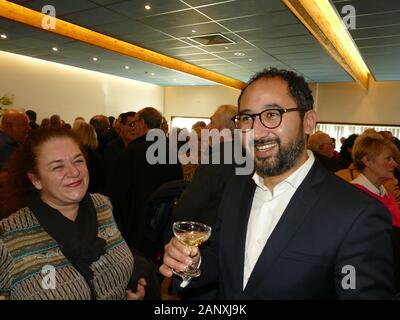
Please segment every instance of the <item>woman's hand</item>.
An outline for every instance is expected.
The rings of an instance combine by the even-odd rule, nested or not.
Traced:
[[[143,300],[145,296],[145,288],[147,285],[145,278],[140,278],[137,285],[137,289],[135,293],[130,290],[131,289],[126,290],[127,296],[127,300]]]

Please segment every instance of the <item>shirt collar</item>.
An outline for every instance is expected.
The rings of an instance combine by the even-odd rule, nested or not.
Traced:
[[[307,150],[307,154],[308,158],[299,168],[288,177],[277,185],[275,188],[279,187],[283,184],[287,184],[296,189],[299,187],[308,173],[315,161],[315,158],[312,152],[313,151]],[[252,178],[258,187],[265,191],[265,190],[269,190],[264,184],[263,178],[255,172]]]
[[[370,191],[371,192],[381,197],[386,195],[386,190],[383,185],[379,186],[379,188],[378,188],[370,182],[366,176],[361,173],[351,182],[357,184],[358,184],[364,187]]]

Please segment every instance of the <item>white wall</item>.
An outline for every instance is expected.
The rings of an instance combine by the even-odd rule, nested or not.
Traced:
[[[171,116],[206,117],[210,117],[221,104],[228,104],[237,105],[237,99],[240,93],[240,90],[235,89],[223,86],[196,86],[192,87],[165,87],[165,99],[164,112],[168,122],[171,118]]]
[[[22,56],[0,51],[0,96],[6,93],[14,94],[14,107],[37,110],[39,121],[56,113],[71,124],[76,116],[83,116],[87,119],[96,114],[117,115],[122,112],[130,110],[136,111],[147,106],[153,106],[165,114],[168,120],[173,116],[210,117],[220,104],[231,104],[236,105],[240,91],[235,89],[223,86],[163,87],[68,66]],[[358,84],[350,83],[311,84],[319,121],[353,123],[393,124],[400,125],[400,81],[387,81],[377,82],[371,81],[368,91],[363,90]]]
[[[368,91],[364,90],[356,83],[344,83],[318,84],[317,91],[318,120],[328,122],[337,122],[365,124],[387,124],[400,125],[400,81],[385,81],[379,82],[371,81],[369,87]]]
[[[76,116],[84,116],[87,121],[94,115],[101,114],[117,116],[120,112],[135,111],[147,106],[155,107],[162,112],[164,105],[164,88],[159,86],[137,81],[72,67],[46,61],[0,51],[0,97],[6,93],[14,94],[14,102],[12,107],[28,109],[37,111],[39,123],[41,119],[58,113],[61,118],[72,124]]]

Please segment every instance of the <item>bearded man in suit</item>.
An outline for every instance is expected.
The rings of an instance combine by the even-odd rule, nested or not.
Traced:
[[[218,221],[208,248],[202,252],[197,248],[184,245],[174,238],[166,245],[164,259],[159,271],[166,276],[172,276],[172,270],[184,270],[192,263],[199,265],[202,273],[200,277],[190,282],[189,286],[198,286],[217,281],[219,285],[219,297],[223,299],[386,299],[394,297],[393,252],[390,239],[391,217],[384,206],[327,171],[306,148],[307,136],[313,133],[317,117],[313,107],[313,96],[304,78],[290,71],[272,68],[256,74],[242,92],[239,98],[239,112],[233,119],[237,128],[244,132],[244,140],[253,133],[255,170],[254,174],[246,176],[234,176],[225,188],[218,214]]]

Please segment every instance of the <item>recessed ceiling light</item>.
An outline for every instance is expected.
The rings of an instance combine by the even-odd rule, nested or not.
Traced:
[[[228,49],[230,48],[226,46],[223,48]]]
[[[152,76],[154,76],[156,74],[152,72],[152,73],[149,74]]]
[[[251,62],[253,61],[250,57],[250,59],[247,60]]]
[[[97,57],[93,57],[92,60],[94,61],[98,61],[98,58]]]
[[[58,52],[58,48],[57,47],[53,47],[52,50],[56,52],[57,50]]]
[[[144,9],[145,8],[147,10],[151,10],[151,6],[149,5],[145,5]]]
[[[0,37],[3,39],[7,39],[7,35],[5,34],[1,34]]]
[[[197,31],[193,29],[192,32],[192,33],[196,33]]]
[[[245,56],[245,53],[239,52],[235,52],[234,55],[237,56]]]
[[[129,67],[130,66],[125,66],[125,70],[126,68],[128,71]]]

